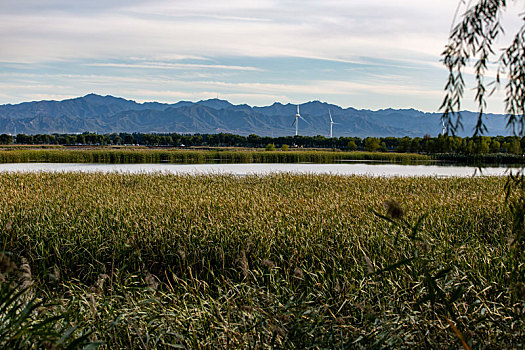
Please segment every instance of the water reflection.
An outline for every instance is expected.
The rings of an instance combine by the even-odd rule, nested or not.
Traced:
[[[325,164],[283,163],[217,164],[89,164],[67,163],[13,163],[9,164],[0,164],[0,172],[92,172],[145,173],[196,174],[221,174],[246,175],[257,174],[261,175],[281,172],[290,173],[323,174],[379,176],[387,177],[394,176],[434,176],[445,177],[456,176],[460,177],[477,176],[501,176],[507,174],[508,167],[489,167],[481,169],[471,166],[416,165],[356,163]]]

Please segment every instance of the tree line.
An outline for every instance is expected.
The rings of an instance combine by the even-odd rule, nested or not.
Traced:
[[[320,135],[316,136],[294,136],[272,137],[254,135],[244,136],[226,133],[212,134],[140,133],[121,133],[101,134],[87,132],[80,134],[39,134],[31,135],[19,134],[14,136],[6,134],[0,135],[0,144],[39,145],[133,145],[179,147],[199,146],[218,147],[239,147],[264,148],[270,145],[281,148],[295,147],[302,148],[329,148],[354,151],[359,150],[372,152],[379,151],[394,151],[404,153],[448,153],[471,154],[506,153],[515,154],[522,154],[525,149],[525,137],[521,138],[513,136],[481,136],[465,137],[442,135],[435,137],[428,135],[421,137],[368,137],[364,138],[350,137],[328,138]]]

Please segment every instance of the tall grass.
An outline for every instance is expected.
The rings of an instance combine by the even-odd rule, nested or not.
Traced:
[[[472,347],[515,348],[522,346],[525,339],[523,318],[517,317],[524,302],[510,301],[508,290],[510,265],[507,240],[511,223],[504,203],[503,178],[475,178],[467,179],[346,177],[325,175],[203,176],[100,174],[16,174],[0,174],[0,248],[29,260],[36,287],[58,302],[73,304],[97,337],[105,342],[107,348],[149,348],[175,346],[190,348],[283,348],[458,347],[458,339],[429,302],[417,303],[429,292],[419,278],[418,268],[411,265],[380,274],[376,272],[406,257],[407,249],[419,244],[435,265],[453,266],[444,283],[451,287],[462,287],[464,293],[453,305],[457,324]],[[381,211],[385,199],[400,201],[409,222],[428,214],[421,226],[422,243],[404,242],[392,226],[372,214],[371,210]]]
[[[183,150],[166,150],[138,149],[134,150],[104,149],[89,149],[83,150],[61,149],[18,149],[14,150],[0,150],[0,163],[40,162],[83,163],[183,163],[187,164],[221,162],[242,163],[292,163],[301,162],[330,163],[347,160],[370,160],[396,162],[406,162],[430,160],[430,157],[423,155],[400,153],[347,152],[313,151],[245,151]]]

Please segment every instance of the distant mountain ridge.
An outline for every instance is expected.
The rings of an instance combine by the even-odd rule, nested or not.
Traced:
[[[138,103],[134,101],[112,96],[102,96],[94,94],[89,94],[85,96],[61,101],[39,101],[0,105],[0,133],[22,133],[27,134],[50,133],[80,133],[86,131],[101,133],[124,132],[167,133],[232,133],[242,135],[256,134],[262,136],[286,136],[295,134],[295,129],[291,126],[296,112],[297,105],[276,103],[263,107],[252,107],[245,104],[235,105],[225,100],[215,99],[204,100],[196,102],[182,101],[172,104],[153,102]],[[345,108],[335,105],[317,101],[300,104],[300,112],[303,119],[299,120],[299,134],[308,136],[319,135],[329,136],[329,109],[334,119],[334,137],[345,136],[365,137],[369,136],[386,137],[421,136],[428,134],[435,136],[441,132],[440,113],[427,113],[412,109],[384,109],[376,111]],[[485,120],[489,131],[488,135],[511,135],[511,130],[507,129],[504,115],[487,114]],[[471,136],[477,117],[477,113],[463,112],[463,130],[458,133],[462,136]]]

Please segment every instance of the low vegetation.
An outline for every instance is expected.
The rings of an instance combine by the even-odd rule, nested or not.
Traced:
[[[355,160],[384,161],[405,163],[417,161],[428,161],[432,158],[425,155],[411,154],[368,152],[301,151],[284,151],[269,147],[266,151],[248,150],[179,150],[135,149],[131,148],[121,149],[104,148],[98,149],[32,149],[0,150],[0,163],[46,162],[63,163],[182,163],[186,164],[223,162],[234,163],[295,163],[299,162],[330,163]]]
[[[0,135],[0,144],[7,145],[92,145],[131,145],[177,147],[197,146],[214,147],[225,147],[264,148],[269,144],[279,147],[285,146],[303,148],[316,148],[335,149],[349,151],[357,150],[371,152],[426,153],[438,154],[440,153],[470,155],[478,155],[503,153],[507,154],[522,155],[525,148],[525,137],[507,136],[485,136],[465,137],[442,135],[435,137],[428,135],[421,137],[369,137],[363,138],[348,136],[329,138],[320,135],[316,136],[301,136],[303,135],[274,137],[253,135],[245,136],[226,133],[210,134],[179,134],[175,133],[151,134],[140,133],[100,134],[85,132],[81,134],[45,134],[29,135],[19,134],[15,136],[4,134]]]
[[[513,283],[511,271],[516,262],[509,250],[511,218],[504,200],[504,178],[380,178],[319,175],[223,176],[179,176],[175,175],[50,173],[26,174],[0,174],[0,243],[13,261],[26,261],[31,273],[30,292],[53,302],[56,309],[45,309],[41,314],[62,308],[69,310],[69,322],[109,349],[170,347],[191,348],[459,348],[463,338],[467,347],[518,348],[525,346],[524,288]]]

